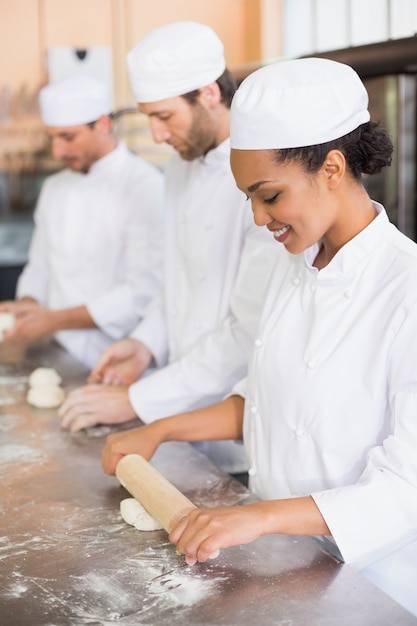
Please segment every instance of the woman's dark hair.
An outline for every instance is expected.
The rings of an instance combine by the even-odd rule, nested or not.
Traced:
[[[390,166],[392,159],[393,145],[385,129],[381,127],[379,122],[370,121],[338,139],[318,145],[296,148],[273,150],[275,160],[280,163],[295,161],[302,165],[308,173],[314,173],[320,169],[329,151],[336,149],[344,154],[348,168],[356,180],[361,180],[361,174],[377,174],[386,166]]]
[[[230,108],[233,96],[237,88],[236,80],[231,72],[227,68],[220,77],[215,81],[219,86],[221,94],[221,102],[228,108]],[[200,90],[195,90],[181,96],[186,99],[190,104],[194,104],[196,102],[200,92]]]

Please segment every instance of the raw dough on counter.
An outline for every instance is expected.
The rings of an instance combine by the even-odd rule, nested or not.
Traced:
[[[134,498],[126,498],[120,502],[120,512],[123,520],[137,529],[143,531],[161,530],[163,527],[156,519],[152,517],[140,503]]]
[[[0,341],[3,341],[4,337],[3,336],[3,331],[11,329],[14,326],[16,319],[14,314],[9,312],[1,312],[0,315]]]
[[[34,370],[29,377],[29,390],[27,396],[27,402],[33,406],[40,408],[56,408],[61,405],[65,397],[65,391],[59,386],[62,380],[62,378],[54,368],[39,367]]]
[[[30,375],[28,381],[30,387],[35,387],[41,385],[58,385],[62,382],[62,378],[56,370],[52,368],[42,367],[37,367]]]
[[[33,406],[39,408],[56,408],[61,405],[65,397],[65,392],[59,385],[37,385],[29,389],[27,396],[27,402]]]

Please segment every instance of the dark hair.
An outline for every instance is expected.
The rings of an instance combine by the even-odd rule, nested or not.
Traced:
[[[233,96],[237,88],[236,80],[231,72],[226,68],[222,75],[215,81],[219,86],[221,94],[221,102],[228,108],[230,108]],[[195,104],[199,95],[200,91],[199,89],[187,93],[182,96],[184,98],[191,104]]]
[[[275,160],[280,163],[296,161],[304,167],[307,172],[314,173],[320,169],[329,151],[336,149],[344,154],[348,168],[356,180],[361,180],[361,174],[377,174],[386,166],[390,165],[392,160],[393,145],[385,129],[381,127],[379,122],[370,121],[338,139],[322,144],[305,147],[273,150]]]

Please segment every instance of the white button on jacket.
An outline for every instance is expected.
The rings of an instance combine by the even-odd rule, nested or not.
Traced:
[[[313,496],[345,560],[355,562],[393,552],[417,534],[417,245],[403,235],[390,223],[382,206],[376,205],[379,214],[371,224],[343,247],[326,267],[319,271],[311,265],[318,251],[317,245],[298,256],[286,254],[280,259],[271,281],[260,324],[264,345],[262,350],[253,350],[247,381],[236,386],[235,391],[246,395],[244,429],[244,439],[250,467],[256,467],[256,475],[251,476],[251,486],[260,497],[270,499],[307,495]],[[295,270],[302,279],[296,291],[291,279]],[[257,405],[257,414],[249,409]]]

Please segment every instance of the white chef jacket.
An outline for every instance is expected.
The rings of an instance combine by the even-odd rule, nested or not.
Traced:
[[[145,422],[211,404],[222,399],[239,379],[246,374],[250,348],[256,330],[267,279],[281,249],[267,230],[255,226],[250,205],[237,188],[230,169],[230,144],[228,139],[203,157],[188,163],[175,155],[166,168],[166,224],[164,292],[154,301],[144,320],[132,334],[150,348],[160,369],[134,383],[129,390],[130,400],[138,416]],[[242,443],[224,442],[207,442],[199,448],[227,471],[240,472],[247,468]]]
[[[318,271],[312,265],[319,249],[317,244],[300,255],[285,254],[277,265],[268,290],[246,382],[239,383],[233,391],[245,396],[244,439],[248,457],[251,488],[265,500],[312,494],[345,561],[366,564],[414,540],[417,523],[417,245],[391,225],[383,208],[375,203],[378,215],[369,226],[343,247],[326,267]]]
[[[151,298],[159,288],[162,272],[163,223],[162,209],[163,195],[163,175],[157,168],[134,155],[120,142],[115,149],[94,163],[87,174],[65,169],[47,178],[42,188],[34,215],[35,228],[30,247],[28,263],[18,281],[17,297],[30,296],[49,309],[60,309],[85,305],[98,328],[60,331],[54,336],[68,351],[89,367],[93,367],[105,348],[116,340],[128,335],[140,320]]]

